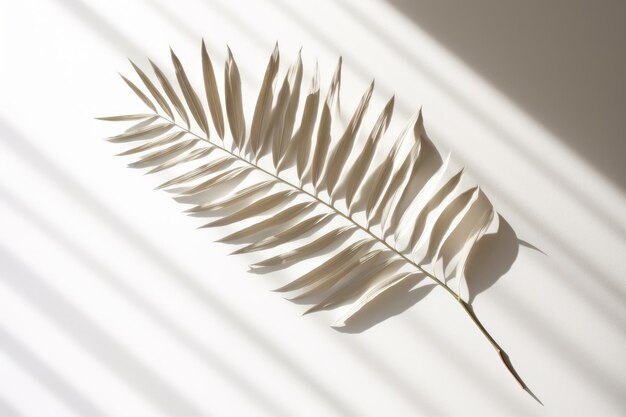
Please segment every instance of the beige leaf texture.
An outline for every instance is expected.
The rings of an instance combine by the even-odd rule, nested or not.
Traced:
[[[353,243],[323,263],[302,276],[275,290],[279,292],[286,292],[301,289],[310,285],[318,285],[330,280],[336,275],[340,275],[352,266],[352,261],[360,258],[359,254],[369,245],[373,243],[368,239],[362,239]]]
[[[122,78],[125,82],[142,102],[152,110],[156,113],[156,109],[154,105],[146,95],[133,83],[128,79],[122,75],[120,74]]]
[[[103,121],[132,121],[158,117],[153,114],[128,114],[126,115],[107,116],[103,117],[96,117],[95,119]]]
[[[339,97],[339,92],[341,76],[342,60],[340,57],[322,110],[318,128],[317,140],[315,144],[315,150],[313,154],[313,158],[311,172],[313,185],[317,190],[325,164],[327,155],[331,140],[331,128],[335,96]],[[339,98],[336,102],[339,103]]]
[[[196,213],[216,210],[220,210],[231,207],[259,194],[263,194],[275,185],[275,180],[267,180],[262,182],[253,184],[243,189],[239,190],[231,196],[229,196],[214,202],[210,202],[197,205],[188,210],[189,213]],[[228,158],[217,160],[232,161]]]
[[[380,274],[387,273],[389,269],[397,268],[403,262],[399,259],[387,258],[387,254],[382,251],[376,251],[362,257],[359,261],[358,270],[355,277],[344,284],[331,293],[321,301],[305,312],[308,313],[330,308],[347,301],[352,297],[362,292],[367,290],[371,281],[378,277]]]
[[[219,171],[223,168],[233,163],[233,159],[226,157],[222,157],[213,160],[194,169],[169,180],[156,187],[156,189],[161,189],[165,188],[197,179],[210,174],[213,174]]]
[[[202,227],[213,227],[226,225],[243,220],[252,216],[257,216],[281,205],[290,200],[287,200],[294,196],[295,191],[291,190],[284,191],[281,191],[263,198],[246,207],[212,222]]]
[[[267,127],[271,115],[273,96],[273,84],[279,68],[279,54],[278,45],[276,45],[268,63],[258,97],[251,124],[250,136],[248,141],[252,155],[255,161],[264,141],[263,135],[267,133]]]
[[[225,68],[225,100],[226,112],[233,141],[236,148],[242,151],[245,140],[246,131],[242,100],[241,81],[240,74],[230,48],[228,48],[228,56]]]
[[[150,61],[152,68],[160,83],[167,96],[188,128],[190,127],[188,115],[182,102],[175,91],[170,82],[163,72],[161,70],[154,62]]]
[[[324,235],[312,241],[297,248],[257,263],[250,266],[255,267],[272,267],[280,265],[286,265],[294,263],[307,258],[312,255],[322,250],[331,244],[336,242],[340,239],[344,239],[348,237],[350,233],[355,231],[354,226],[345,226],[338,229],[334,229],[328,232]]]
[[[155,100],[163,110],[170,118],[170,119],[174,119],[174,116],[170,107],[167,102],[150,79],[134,62],[130,61],[131,64],[142,81]]]
[[[300,92],[302,81],[303,67],[301,53],[299,53],[297,61],[289,79],[290,91],[289,101],[285,110],[284,121],[278,142],[278,151],[275,160],[282,160],[289,146],[292,136],[296,118],[296,112],[297,112],[300,99]],[[277,167],[280,173],[280,165],[277,165]]]
[[[190,148],[197,142],[197,139],[190,139],[183,142],[177,143],[166,148],[162,149],[141,157],[140,159],[132,163],[128,163],[128,167],[135,168],[146,167],[155,162],[163,158],[178,154],[180,152]]]
[[[253,169],[250,167],[236,167],[226,171],[222,171],[222,172],[207,180],[198,185],[192,187],[181,193],[186,196],[197,194],[202,192],[207,191],[216,186],[222,184],[226,182],[231,182],[239,177],[248,173]]]
[[[290,221],[296,219],[313,206],[307,202],[303,202],[289,207],[271,216],[266,219],[233,233],[219,240],[221,242],[231,242],[250,237],[272,230],[285,224]]]
[[[368,137],[365,145],[351,169],[346,180],[346,206],[350,208],[354,197],[363,184],[362,179],[370,165],[375,154],[378,143],[388,128],[393,112],[395,97],[392,97],[388,102],[378,118]]]
[[[296,167],[298,177],[302,183],[306,169],[308,165],[311,152],[311,141],[318,112],[320,91],[319,90],[319,70],[317,64],[316,65],[309,93],[306,98],[301,119],[300,124],[292,141],[290,142],[286,157],[283,161],[287,161],[288,156],[295,154],[296,160]]]
[[[313,217],[308,218],[286,230],[256,242],[234,252],[232,254],[247,253],[272,248],[281,244],[292,241],[303,234],[321,227],[331,219],[331,214],[327,213],[323,214],[319,214]]]
[[[202,59],[203,75],[205,90],[207,101],[213,122],[218,135],[222,140],[224,137],[224,119],[217,83],[211,60],[207,52],[205,43],[203,39],[202,44]]]
[[[116,156],[124,156],[133,154],[143,152],[150,149],[174,142],[181,138],[185,136],[186,132],[175,132],[175,133],[168,135],[161,139],[152,142],[148,142],[136,147],[120,153],[116,154]]]
[[[208,157],[216,148],[210,147],[202,147],[193,149],[188,152],[184,152],[175,158],[172,158],[148,171],[147,174],[150,174],[161,171],[192,161]]]
[[[110,142],[116,143],[120,143],[141,140],[145,140],[148,136],[152,136],[160,134],[170,130],[175,126],[169,123],[159,123],[156,124],[144,126],[138,129],[133,129],[119,135],[114,136],[107,139]]]
[[[177,78],[184,97],[193,116],[200,128],[206,133],[207,137],[209,136],[209,130],[205,112],[197,94],[191,85],[188,79],[185,71],[180,61],[173,51],[170,49],[172,62],[173,62]]]
[[[369,87],[363,96],[343,135],[339,140],[333,153],[330,158],[326,178],[326,187],[329,194],[333,197],[333,192],[341,174],[343,172],[346,161],[352,150],[360,127],[371,98],[374,87],[374,80]]]

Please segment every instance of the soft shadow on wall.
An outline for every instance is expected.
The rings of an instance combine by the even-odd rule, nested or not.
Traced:
[[[465,276],[468,294],[467,299],[471,304],[478,295],[491,287],[508,272],[517,259],[520,246],[526,246],[538,252],[543,253],[533,245],[519,239],[511,226],[502,215],[497,215],[498,226],[497,230],[482,237],[477,243],[469,259]],[[338,327],[334,329],[344,333],[360,333],[382,322],[407,310],[425,297],[437,286],[428,282],[424,276],[416,276],[408,279],[381,295],[346,323],[346,327]],[[419,285],[422,281],[426,281],[426,285]]]
[[[626,55],[624,51],[626,2],[609,0],[590,2],[560,0],[548,2],[528,2],[481,0],[469,2],[444,2],[433,0],[386,0],[392,6],[427,32],[522,108],[620,189],[626,192],[626,174],[623,164],[623,157],[626,153],[626,141],[623,136],[623,116],[626,112],[626,84],[623,80],[626,69]]]

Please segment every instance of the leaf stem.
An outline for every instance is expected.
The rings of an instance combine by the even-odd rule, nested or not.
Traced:
[[[465,301],[444,282],[386,242],[386,240],[374,234],[369,227],[363,226],[350,215],[343,212],[331,204],[319,198],[317,194],[313,194],[307,191],[303,187],[292,183],[265,169],[256,163],[249,161],[242,156],[214,142],[207,138],[200,136],[188,129],[179,125],[174,121],[164,116],[157,113],[156,115],[191,135],[201,140],[260,171],[273,178],[295,189],[311,198],[347,220],[367,234],[374,240],[383,245],[396,255],[402,258],[407,262],[429,278],[436,284],[452,296],[496,351],[505,367],[521,387],[538,402],[543,405],[537,396],[533,394],[514,368],[508,355],[495,340],[477,317],[471,305]]]

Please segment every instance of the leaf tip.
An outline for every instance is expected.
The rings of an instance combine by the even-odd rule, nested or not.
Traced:
[[[236,255],[246,253],[246,247],[242,247],[244,248],[240,248],[230,253],[229,255]]]
[[[418,108],[417,118],[415,122],[415,129],[418,129],[423,131],[424,127],[423,114],[423,106],[420,106],[419,110]]]
[[[307,315],[321,310],[325,307],[323,305],[317,304],[308,309],[301,315]]]
[[[177,56],[173,50],[171,46],[169,46],[170,53],[171,57],[175,64],[176,64],[180,61],[179,60]]]

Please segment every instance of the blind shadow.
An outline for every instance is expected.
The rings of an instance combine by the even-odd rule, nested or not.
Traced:
[[[8,355],[37,381],[45,386],[51,393],[79,415],[96,417],[105,416],[105,413],[94,404],[78,390],[56,372],[47,365],[33,352],[26,346],[4,329],[0,328],[0,348],[4,353]],[[0,415],[8,417],[19,414],[8,411],[0,402]]]
[[[564,0],[548,2],[526,2],[482,0],[470,2],[444,2],[433,0],[386,0],[389,4],[430,34],[520,106],[622,190],[626,192],[626,175],[622,159],[626,152],[626,143],[623,139],[623,116],[626,112],[625,91],[623,77],[626,72],[626,56],[623,52],[623,41],[626,37],[626,27],[623,23],[626,4],[620,1],[574,2]]]
[[[105,330],[85,316],[57,291],[48,285],[45,278],[41,277],[20,261],[13,257],[6,249],[0,248],[0,264],[3,270],[0,280],[11,288],[36,309],[40,310],[64,332],[119,375],[121,379],[129,383],[166,414],[175,415],[201,416],[207,414],[191,403],[171,385],[163,381],[138,358],[118,343]],[[71,405],[95,409],[85,400],[80,400],[75,392],[68,390],[67,386],[61,389],[65,399],[69,399]],[[36,363],[31,361],[31,369],[37,368]],[[27,353],[22,352],[22,358],[29,357]],[[37,367],[39,372],[45,372],[43,367]],[[95,415],[89,412],[85,415]]]
[[[5,399],[0,398],[0,415],[8,417],[21,417],[23,414],[20,412],[10,404],[4,400]]]
[[[95,11],[88,7],[80,0],[55,0],[62,6],[77,16],[81,22],[88,26],[91,30],[95,31],[103,35],[103,38],[113,44],[116,48],[120,48],[125,55],[135,58],[145,58],[145,52],[141,47],[130,40],[113,25],[103,18]]]
[[[482,123],[505,142],[516,154],[532,164],[554,182],[581,206],[586,208],[598,221],[603,223],[609,228],[618,229],[622,237],[626,236],[626,228],[615,222],[607,214],[603,205],[581,194],[580,190],[558,169],[541,161],[510,133],[506,129],[494,116],[479,109],[472,101],[461,94],[439,76],[436,72],[429,69],[420,57],[413,52],[397,45],[388,35],[385,28],[378,22],[367,17],[363,12],[342,0],[335,2],[337,6],[342,8],[360,24],[365,26],[392,50],[396,52],[398,57],[428,78],[430,82],[458,103],[476,120]],[[305,29],[316,36],[319,41],[329,50],[342,55],[359,77],[363,80],[369,80],[371,75],[364,64],[353,54],[338,50],[332,37],[318,28],[298,12],[290,3],[283,0],[267,0],[276,4],[278,9]],[[391,96],[392,91],[383,80],[378,80],[376,90],[386,96]],[[406,113],[412,112],[402,100],[397,100],[397,107]],[[492,183],[488,178],[481,177],[480,181],[484,184]],[[514,199],[500,192],[500,195],[510,201]],[[538,219],[531,219],[536,224]]]
[[[190,275],[152,244],[137,233],[132,225],[126,223],[109,210],[88,191],[62,170],[4,121],[0,119],[0,140],[25,161],[34,167],[50,180],[55,182],[64,192],[101,221],[105,223],[129,244],[142,253],[189,294],[200,301],[204,306],[227,321],[268,357],[292,375],[326,404],[335,409],[342,415],[354,415],[353,411],[338,397],[313,378],[286,353],[264,336],[251,325],[239,317],[225,302],[198,283],[198,279]]]
[[[27,218],[30,224],[38,228],[59,247],[64,249],[76,260],[82,263],[91,271],[97,274],[104,283],[142,310],[158,325],[170,333],[173,338],[180,341],[183,347],[187,349],[216,371],[220,373],[223,378],[230,381],[248,395],[258,406],[268,410],[273,415],[285,415],[285,411],[277,404],[257,390],[244,375],[241,375],[225,361],[217,357],[197,340],[193,335],[186,331],[149,303],[139,294],[126,284],[124,278],[117,275],[112,269],[92,256],[79,245],[71,241],[65,234],[38,215],[33,211],[0,186],[0,200],[8,204]],[[96,416],[97,414],[83,412],[78,414]]]

